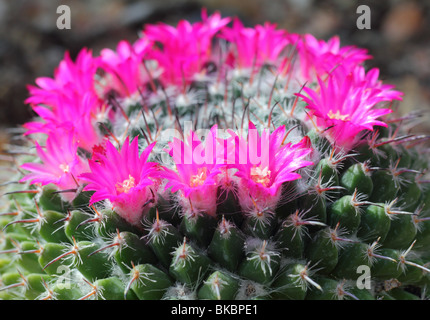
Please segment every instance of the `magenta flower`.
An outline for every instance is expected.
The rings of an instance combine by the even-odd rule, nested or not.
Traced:
[[[204,9],[202,12],[202,21],[192,24],[185,20],[181,20],[176,27],[161,23],[156,25],[146,25],[143,34],[147,39],[157,44],[160,44],[162,48],[154,48],[150,53],[150,58],[155,59],[163,70],[161,77],[162,82],[166,85],[175,85],[182,88],[184,84],[188,84],[193,81],[199,78],[205,77],[205,65],[213,59],[213,54],[212,41],[217,32],[227,24],[231,19],[221,17],[218,11],[209,17]]]
[[[385,100],[382,101],[402,100],[403,93],[392,89],[396,86],[388,84],[384,84],[379,78],[379,68],[372,68],[366,72],[365,68],[363,66],[359,65],[352,70],[354,82],[355,85],[358,86],[362,85],[372,90],[379,90],[379,93],[376,94]]]
[[[301,141],[295,144],[286,141],[287,134],[285,126],[279,126],[276,130],[271,133],[267,129],[262,131],[261,136],[254,124],[250,121],[247,138],[233,133],[232,134],[234,138],[230,142],[235,144],[234,148],[234,161],[232,161],[231,153],[227,160],[230,168],[237,168],[235,176],[239,178],[239,198],[245,210],[253,209],[256,203],[260,209],[267,207],[271,207],[279,201],[283,183],[302,178],[297,170],[313,164],[307,158],[312,151],[308,137],[304,137]]]
[[[62,108],[51,109],[43,106],[34,106],[33,109],[45,122],[29,122],[23,125],[28,130],[26,134],[43,133],[49,135],[55,135],[60,134],[56,131],[58,127],[74,132],[76,141],[80,147],[88,151],[92,149],[93,146],[101,142],[102,137],[96,128],[94,118],[96,117],[89,111],[94,108],[94,106],[98,104],[98,99],[94,96],[90,94],[84,94],[80,99],[79,103],[71,104],[64,103]],[[84,110],[79,110],[81,108]]]
[[[218,180],[218,176],[221,172],[218,158],[219,152],[217,137],[217,127],[215,124],[205,138],[204,144],[192,130],[185,141],[175,138],[169,144],[169,149],[167,151],[175,164],[176,170],[166,169],[160,172],[161,177],[167,180],[166,188],[171,188],[172,193],[178,192],[178,198],[183,207],[195,212],[204,212],[210,215],[215,215],[216,205],[216,199]]]
[[[74,136],[72,131],[62,131],[58,130],[59,134],[48,136],[45,147],[40,146],[39,143],[35,142],[36,151],[41,163],[25,163],[20,167],[31,172],[23,177],[20,181],[30,181],[31,184],[36,184],[45,185],[52,184],[56,186],[58,190],[74,190],[81,186],[80,174],[88,171],[88,166],[86,162],[77,155],[77,144],[74,140]],[[70,201],[75,197],[75,192],[65,192],[60,194],[65,201]]]
[[[110,76],[108,80],[109,85],[105,89],[105,91],[114,90],[119,93],[121,97],[129,97],[136,93],[149,80],[149,76],[146,72],[143,65],[143,60],[151,46],[151,44],[146,38],[141,39],[133,45],[126,41],[119,42],[116,51],[107,48],[102,50],[100,56],[101,66]]]
[[[313,36],[309,34],[305,34],[303,37],[299,38],[297,44],[300,66],[300,73],[305,81],[316,81],[317,77],[323,78],[323,76],[329,73],[339,66],[343,66],[348,72],[364,61],[371,58],[371,56],[367,54],[367,50],[353,46],[340,47],[340,40],[338,36],[333,37],[327,41],[317,39]]]
[[[139,157],[138,139],[134,138],[130,144],[128,136],[119,152],[110,141],[106,141],[105,153],[99,152],[96,160],[89,160],[89,166],[90,172],[82,174],[79,178],[88,183],[85,187],[83,191],[95,191],[90,200],[90,205],[103,200],[109,200],[113,208],[119,215],[132,224],[136,225],[140,223],[142,217],[157,200],[157,191],[154,187],[154,178],[159,166],[153,162],[146,162],[155,144],[148,145]]]
[[[234,68],[249,70],[260,67],[265,64],[273,64],[277,67],[280,63],[280,57],[287,45],[291,43],[291,39],[288,33],[284,30],[276,30],[276,24],[265,23],[264,25],[258,25],[253,28],[246,28],[239,19],[235,19],[231,28],[223,28],[220,37],[225,39],[231,43],[231,50],[227,62]]]
[[[45,77],[36,79],[37,86],[29,86],[30,97],[25,102],[30,103],[34,111],[41,119],[41,121],[29,122],[23,125],[27,130],[26,135],[35,133],[56,134],[56,128],[60,127],[67,128],[75,133],[78,146],[90,151],[93,145],[99,143],[102,139],[102,137],[96,128],[94,121],[101,107],[101,102],[97,95],[95,88],[94,81],[95,74],[98,66],[98,60],[92,57],[92,52],[83,49],[79,54],[74,64],[67,52],[64,58],[60,63],[58,68],[55,72],[54,79]]]
[[[36,79],[37,87],[32,85],[28,86],[30,97],[24,102],[34,105],[46,105],[55,109],[61,107],[65,98],[73,99],[85,92],[91,92],[95,93],[94,84],[94,77],[98,67],[98,59],[93,57],[92,52],[84,48],[79,53],[74,63],[66,51],[64,58],[59,64],[58,68],[54,71],[54,78],[42,77]],[[71,95],[70,97],[63,97],[67,93]]]
[[[315,89],[305,87],[304,91],[307,95],[297,94],[307,103],[307,107],[310,111],[309,116],[315,120],[315,124],[320,131],[323,132],[333,145],[338,149],[342,149],[347,152],[356,145],[366,131],[372,131],[374,126],[387,126],[385,123],[377,119],[393,111],[387,108],[376,108],[377,104],[384,101],[390,101],[393,97],[397,97],[397,93],[387,90],[382,90],[382,86],[372,87],[368,85],[374,84],[374,74],[370,76],[368,80],[364,81],[357,81],[357,76],[351,73],[345,75],[339,72],[335,72],[325,81],[318,79],[319,86]]]

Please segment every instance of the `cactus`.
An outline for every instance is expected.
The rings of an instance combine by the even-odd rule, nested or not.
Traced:
[[[338,36],[326,41],[281,30],[271,23],[246,28],[237,18],[223,18],[219,12],[210,15],[203,9],[201,22],[180,21],[177,26],[147,24],[134,44],[122,40],[116,49],[103,49],[98,56],[84,47],[74,60],[66,53],[52,78],[38,78],[35,85],[30,85],[27,103],[37,116],[16,132],[18,143],[9,149],[9,181],[3,184],[2,209],[0,216],[0,299],[152,299],[309,299],[418,299],[428,296],[430,247],[430,191],[426,175],[429,163],[427,150],[423,146],[429,136],[409,134],[409,129],[423,113],[417,112],[404,116],[395,116],[392,105],[402,99],[402,93],[379,80],[379,69],[364,70],[364,62],[371,58],[365,49],[340,45]]]

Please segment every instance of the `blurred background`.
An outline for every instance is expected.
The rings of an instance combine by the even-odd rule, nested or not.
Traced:
[[[181,19],[196,21],[200,19],[201,8],[206,7],[209,13],[219,10],[223,16],[238,16],[248,27],[269,21],[292,32],[301,33],[311,33],[323,40],[339,34],[343,45],[353,44],[357,46],[367,48],[374,59],[367,63],[368,67],[378,67],[381,71],[381,78],[386,82],[396,85],[397,89],[405,92],[405,100],[399,105],[401,113],[417,109],[430,110],[430,0],[394,0],[264,0],[0,0],[0,128],[12,127],[23,123],[33,115],[23,101],[27,96],[26,84],[33,84],[35,78],[41,76],[52,76],[55,68],[63,57],[65,50],[69,50],[73,58],[83,46],[93,49],[95,55],[104,47],[115,48],[120,39],[135,40],[139,31],[145,23],[154,23],[158,21],[175,24]],[[64,4],[71,8],[71,30],[57,30],[57,7]],[[356,25],[358,5],[368,5],[371,11],[371,30],[359,30]],[[430,125],[425,121],[419,130],[429,132]],[[8,139],[6,134],[2,134],[0,142]]]

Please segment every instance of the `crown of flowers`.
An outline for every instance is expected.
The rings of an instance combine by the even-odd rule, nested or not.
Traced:
[[[239,19],[224,18],[217,12],[211,15],[202,10],[202,21],[193,23],[183,20],[175,26],[163,24],[147,24],[135,44],[122,40],[115,49],[103,49],[99,56],[94,56],[91,50],[83,49],[74,62],[67,52],[52,78],[38,78],[35,85],[28,86],[30,96],[26,101],[39,118],[24,125],[27,136],[34,137],[38,163],[26,163],[21,167],[30,172],[21,180],[40,185],[53,185],[61,191],[74,189],[94,192],[89,204],[104,201],[110,203],[118,213],[133,224],[137,224],[146,210],[156,202],[157,194],[170,190],[187,209],[215,214],[217,190],[227,184],[236,186],[240,192],[243,206],[272,204],[270,199],[277,199],[284,183],[301,178],[300,170],[313,165],[314,147],[307,136],[295,129],[294,124],[299,122],[325,136],[336,150],[349,151],[377,126],[386,127],[383,117],[392,111],[388,106],[393,100],[401,100],[402,94],[378,79],[379,69],[364,70],[363,62],[370,58],[366,50],[352,46],[341,47],[338,36],[323,42],[308,34],[300,35],[277,29],[276,25],[268,23],[246,28]],[[193,130],[185,132],[181,126],[182,119],[193,122]],[[169,130],[176,131],[174,139],[162,139]],[[199,138],[198,129],[206,129],[207,135]],[[168,156],[167,164],[159,160],[162,153]],[[74,193],[64,194],[65,200],[72,200]]]

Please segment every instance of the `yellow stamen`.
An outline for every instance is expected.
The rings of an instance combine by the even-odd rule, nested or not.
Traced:
[[[266,187],[270,184],[271,180],[271,172],[268,167],[263,168],[263,169],[260,167],[252,167],[251,170],[251,178],[254,182],[262,184],[265,188]]]
[[[203,185],[207,177],[207,168],[205,167],[201,168],[198,168],[198,173],[195,175],[191,176],[190,181],[190,186],[193,187],[197,187]]]
[[[60,164],[59,168],[65,173],[68,173],[70,169],[69,166],[70,165],[64,164]]]
[[[116,185],[116,190],[121,193],[127,193],[129,192],[131,188],[135,187],[135,178],[130,175],[129,174],[129,178],[124,180],[122,183],[119,183],[119,181]]]
[[[338,109],[335,114],[331,109],[328,114],[328,116],[330,119],[334,119],[344,121],[349,121],[349,116],[348,114],[344,115],[342,115]]]

